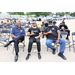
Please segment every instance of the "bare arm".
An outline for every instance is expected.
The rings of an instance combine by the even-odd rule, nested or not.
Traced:
[[[14,34],[10,35],[14,38],[17,38]]]
[[[57,30],[58,35],[58,39],[60,39],[60,32],[61,31]]]

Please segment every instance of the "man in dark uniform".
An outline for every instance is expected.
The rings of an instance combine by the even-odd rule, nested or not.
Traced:
[[[30,54],[32,47],[33,42],[36,42],[37,44],[38,54],[38,58],[41,59],[40,50],[41,50],[40,45],[40,41],[41,33],[40,29],[36,27],[37,25],[35,21],[34,20],[32,24],[33,26],[33,27],[29,29],[27,35],[30,36],[29,41],[28,50],[28,54],[26,58],[26,60],[28,60],[31,54]]]
[[[12,32],[11,30],[11,35],[13,40],[9,41],[8,43],[3,46],[6,47],[11,43],[14,42],[15,52],[16,52],[15,59],[15,63],[18,59],[18,55],[19,49],[18,45],[20,41],[21,43],[23,41],[25,36],[25,32],[24,28],[21,27],[21,22],[19,22],[21,21],[17,22],[17,26],[13,27]]]
[[[58,27],[53,25],[51,20],[50,22],[49,20],[49,24],[47,28],[45,28],[43,35],[47,37],[46,44],[47,46],[53,50],[52,53],[55,54],[56,48],[51,44],[54,43],[58,44],[59,42],[60,46],[60,51],[58,55],[59,56],[63,58],[65,61],[66,59],[66,58],[63,54],[65,50],[65,46],[66,42],[64,39],[60,38],[60,32]]]
[[[64,31],[69,33],[68,34],[66,38],[68,41],[69,39],[68,35],[69,37],[70,35],[70,30],[69,30],[67,25],[66,25],[64,21],[62,21],[62,22],[59,26],[60,31]]]

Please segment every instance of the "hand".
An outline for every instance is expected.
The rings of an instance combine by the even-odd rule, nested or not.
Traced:
[[[65,31],[65,29],[62,30]]]
[[[35,39],[38,39],[38,37],[35,37]]]
[[[14,36],[14,38],[17,38],[17,36]]]
[[[56,44],[60,43],[59,42],[59,40],[56,40]]]
[[[34,35],[34,33],[31,33],[31,35]]]
[[[21,40],[18,41],[21,42]]]
[[[51,34],[52,33],[51,29],[48,33],[49,34]]]

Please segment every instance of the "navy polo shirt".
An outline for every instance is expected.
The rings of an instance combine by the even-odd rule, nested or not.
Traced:
[[[60,29],[56,26],[50,26],[52,27],[49,26],[45,28],[44,31],[46,33],[50,31],[51,29],[52,33],[47,35],[46,34],[47,39],[56,40],[58,37],[57,29],[58,30]]]
[[[12,28],[11,34],[14,34],[16,36],[23,34],[26,35],[25,32],[24,28],[22,26],[19,30],[17,27],[18,26],[16,26]]]

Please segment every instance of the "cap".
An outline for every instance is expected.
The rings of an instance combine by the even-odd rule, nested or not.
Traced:
[[[52,23],[55,24],[57,22],[55,21]]]
[[[50,20],[49,23],[52,23],[52,20]]]

